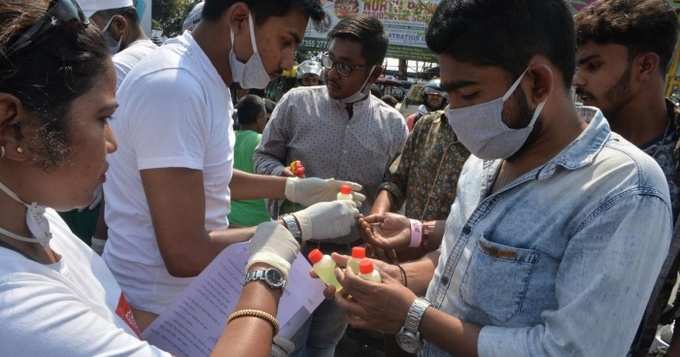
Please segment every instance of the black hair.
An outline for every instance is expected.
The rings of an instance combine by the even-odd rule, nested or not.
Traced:
[[[236,107],[237,109],[237,117],[239,125],[244,125],[253,124],[257,122],[257,117],[266,111],[265,104],[264,100],[260,97],[256,95],[249,94],[241,98]]]
[[[202,12],[202,18],[209,21],[214,21],[219,19],[229,7],[238,2],[243,2],[251,9],[254,15],[256,24],[260,25],[266,21],[269,17],[276,16],[285,16],[292,10],[302,10],[306,16],[310,18],[317,27],[322,28],[327,22],[327,18],[321,4],[321,0],[205,0]]]
[[[68,29],[63,26],[58,25],[40,36],[29,46],[16,52],[7,53],[12,44],[35,23],[45,15],[50,1],[44,0],[21,0],[23,1],[0,2],[0,92],[11,94],[19,99],[26,110],[35,115],[35,120],[27,121],[29,125],[35,125],[39,128],[37,137],[29,140],[32,151],[36,152],[36,163],[46,170],[62,163],[69,154],[70,137],[66,134],[70,118],[68,114],[73,101],[90,90],[107,67],[111,57],[100,33],[92,23],[82,29]]]
[[[575,34],[573,19],[565,0],[444,0],[438,6],[428,28],[426,38],[428,47],[435,53],[448,55],[460,61],[503,68],[515,77],[519,76],[526,68],[534,55],[542,55],[548,58],[561,72],[565,87],[570,88],[575,69]]]
[[[601,0],[592,4],[575,16],[577,41],[578,47],[592,42],[599,44],[613,43],[628,47],[630,60],[639,53],[648,52],[656,53],[660,59],[660,72],[665,74],[674,52],[678,36],[678,19],[672,6],[665,0]]]
[[[362,48],[362,53],[368,66],[377,65],[382,65],[387,52],[388,44],[388,40],[381,22],[376,17],[358,16],[351,16],[343,18],[329,33],[328,36],[329,42],[336,38],[346,39],[359,42]]]

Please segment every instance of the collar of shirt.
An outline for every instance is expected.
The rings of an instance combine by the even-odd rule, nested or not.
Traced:
[[[540,180],[548,178],[552,176],[558,166],[562,167],[568,170],[576,170],[591,164],[596,156],[601,152],[611,134],[610,126],[602,113],[599,109],[592,107],[578,107],[577,111],[589,124],[579,137],[566,147],[563,151],[540,168],[538,174],[538,179]]]

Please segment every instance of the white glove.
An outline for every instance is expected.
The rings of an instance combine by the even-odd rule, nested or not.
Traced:
[[[356,223],[359,212],[354,201],[344,200],[343,201],[323,202],[315,204],[303,210],[293,213],[299,224],[302,235],[302,240],[305,241],[312,239],[317,240],[332,239],[344,236],[350,233],[352,228]]]
[[[305,206],[310,206],[316,203],[332,201],[336,200],[341,185],[349,185],[353,190],[353,199],[360,205],[366,198],[364,195],[357,192],[363,190],[362,186],[356,183],[348,181],[342,181],[331,179],[309,178],[288,178],[286,182],[285,191],[285,197],[290,201],[301,204]]]
[[[250,242],[249,252],[250,256],[246,268],[247,272],[254,263],[265,263],[277,269],[287,278],[291,265],[296,258],[297,254],[300,250],[300,246],[289,231],[279,223],[275,222],[266,222],[257,226],[256,231]]]
[[[272,357],[286,357],[290,355],[295,349],[295,344],[291,341],[285,338],[277,336],[276,335],[273,340],[272,353]]]

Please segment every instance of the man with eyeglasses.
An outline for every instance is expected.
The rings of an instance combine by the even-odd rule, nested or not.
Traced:
[[[407,132],[404,120],[397,111],[369,93],[370,86],[382,72],[381,65],[385,56],[388,42],[380,20],[368,17],[348,17],[339,22],[329,34],[329,51],[322,61],[325,68],[325,86],[301,87],[292,90],[283,97],[277,106],[263,134],[262,141],[255,154],[255,168],[258,173],[283,176],[293,176],[286,166],[294,160],[300,160],[305,167],[307,176],[352,180],[363,185],[368,201],[362,208],[362,212],[367,213],[375,198],[378,187],[382,182],[384,173],[391,160],[399,154],[406,140]],[[294,341],[299,350],[297,355],[314,356],[332,356],[335,346],[342,336],[346,323],[343,315],[332,302],[324,302]],[[354,232],[348,236],[320,245],[323,252],[349,252],[350,246],[359,239],[358,233]]]

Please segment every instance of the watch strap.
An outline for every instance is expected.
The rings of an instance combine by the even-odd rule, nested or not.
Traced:
[[[428,307],[432,306],[426,299],[418,297],[413,303],[409,309],[404,325],[405,330],[414,334],[418,334],[421,320]]]
[[[280,217],[286,227],[296,240],[300,245],[302,241],[302,233],[298,222],[294,215],[290,214],[286,214]]]
[[[262,281],[266,283],[270,287],[274,289],[282,289],[285,287],[286,283],[285,278],[280,286],[276,285],[267,278],[267,273],[271,270],[276,270],[272,268],[267,269],[259,269],[247,272],[244,282],[244,285],[254,281]]]

